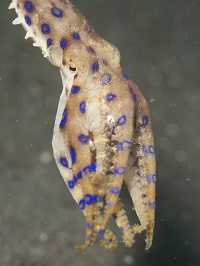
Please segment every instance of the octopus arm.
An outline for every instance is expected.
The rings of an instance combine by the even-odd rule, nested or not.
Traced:
[[[155,192],[156,174],[155,153],[154,142],[149,111],[147,104],[144,98],[135,85],[131,84],[134,91],[135,99],[136,103],[135,114],[134,136],[131,148],[131,152],[128,161],[126,174],[124,180],[127,186],[134,205],[134,208],[140,221],[140,225],[134,225],[134,233],[139,233],[146,229],[146,250],[148,250],[151,246],[153,238],[154,223],[155,215]]]

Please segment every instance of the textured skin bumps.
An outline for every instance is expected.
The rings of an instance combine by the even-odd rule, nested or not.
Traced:
[[[152,245],[155,210],[155,188],[156,178],[155,151],[149,111],[146,101],[137,87],[122,71],[120,65],[120,54],[117,48],[100,37],[75,7],[67,0],[34,0],[30,1],[18,0],[13,0],[9,7],[15,9],[19,17],[12,24],[22,24],[27,32],[25,39],[31,37],[34,41],[33,45],[41,48],[44,56],[54,65],[60,68],[63,86],[56,117],[52,144],[55,160],[62,176],[73,197],[86,217],[86,237],[85,244],[76,248],[82,251],[88,249],[94,242],[98,233],[102,238],[101,245],[111,250],[117,246],[117,239],[107,227],[108,220],[112,215],[122,234],[123,243],[130,248],[134,242],[134,234],[146,230],[146,250]],[[134,208],[140,221],[140,225],[130,226],[119,195],[124,180],[134,204]]]

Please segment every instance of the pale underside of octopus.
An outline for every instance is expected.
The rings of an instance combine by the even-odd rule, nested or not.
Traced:
[[[117,246],[117,240],[115,236],[107,227],[108,220],[112,215],[122,234],[123,243],[130,248],[134,242],[134,235],[146,230],[146,250],[152,245],[155,211],[155,191],[156,175],[155,152],[149,109],[145,100],[138,88],[122,71],[120,65],[120,54],[117,48],[100,37],[89,24],[83,15],[67,0],[34,0],[30,1],[18,0],[13,0],[9,7],[14,8],[19,17],[12,23],[23,25],[27,33],[25,38],[31,37],[34,41],[33,45],[41,48],[44,55],[54,65],[60,68],[63,86],[56,117],[52,144],[55,160],[62,176],[73,197],[86,217],[86,237],[84,245],[77,246],[77,249],[82,251],[88,249],[94,242],[98,233],[102,237],[101,245],[111,250]],[[119,196],[123,180],[126,184],[134,205],[140,224],[131,226]]]

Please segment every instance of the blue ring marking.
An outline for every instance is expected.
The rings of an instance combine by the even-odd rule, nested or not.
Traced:
[[[114,174],[119,174],[120,175],[124,174],[125,170],[125,167],[121,166],[119,167],[114,169]]]
[[[112,241],[112,239],[110,239],[109,238],[108,243],[111,243]]]
[[[126,140],[122,143],[124,144],[124,143],[128,144],[127,147],[128,148],[130,149],[131,147],[131,142]]]
[[[67,110],[65,109],[63,113],[61,122],[60,123],[60,127],[63,127],[65,124],[67,120]]]
[[[73,37],[75,40],[79,40],[80,39],[80,35],[79,34],[75,32],[74,34],[73,32]]]
[[[63,50],[64,49],[67,47],[67,40],[66,39],[62,39],[60,42],[60,46]]]
[[[75,85],[73,86],[72,87],[71,92],[75,94],[76,93],[79,91],[79,87]]]
[[[91,171],[96,171],[96,165],[97,164],[93,163],[91,165]]]
[[[146,179],[148,183],[149,182],[151,181],[151,177],[148,175],[146,175]]]
[[[87,222],[86,223],[86,227],[88,227],[88,228],[92,226]]]
[[[131,142],[126,140],[123,141],[123,142],[116,145],[116,148],[118,148],[122,150],[124,150],[124,144],[127,144],[127,148],[130,149],[131,147]]]
[[[48,34],[50,31],[50,26],[48,24],[44,23],[43,25],[42,23],[41,29],[44,34]]]
[[[91,173],[91,166],[87,166],[83,168],[82,171],[85,172],[88,170],[89,173]],[[88,174],[88,173],[87,172],[87,174]]]
[[[58,8],[54,7],[53,9],[52,7],[52,13],[55,17],[59,18],[63,16],[63,14],[62,10],[61,10]]]
[[[136,100],[136,94],[134,92],[132,87],[130,87],[129,90],[131,94],[133,99]]]
[[[60,164],[65,167],[68,168],[68,162],[66,158],[65,157],[61,157],[60,160]]]
[[[79,206],[81,210],[84,210],[85,208],[85,200],[83,199],[79,201]]]
[[[86,227],[90,229],[92,229],[92,225],[91,227],[90,223],[86,222]]]
[[[74,74],[74,79],[78,78],[77,77],[77,73],[75,76]]]
[[[48,38],[47,41],[47,48],[53,44],[51,43],[53,43],[51,38]]]
[[[89,47],[87,48],[88,52],[94,53],[95,51],[94,52],[93,48]]]
[[[116,95],[114,94],[110,94],[112,93],[108,94],[106,97],[106,100],[110,102],[111,101],[116,98]]]
[[[124,72],[123,75],[123,76],[125,79],[129,79],[128,74],[127,76]]]
[[[106,60],[102,60],[102,63],[105,65],[107,65],[107,61]]]
[[[85,30],[89,33],[92,31],[90,30],[92,29],[88,28]]]
[[[119,192],[119,188],[115,187],[117,188],[112,188],[110,191],[110,193],[115,194],[119,194],[120,190]]]
[[[143,145],[141,149],[142,151],[142,152],[146,153],[147,151],[145,146]]]
[[[152,176],[152,180],[155,185],[156,183],[156,174],[153,174]]]
[[[89,194],[87,194],[86,193],[85,198],[85,203],[88,205],[92,204],[93,200],[93,196]],[[88,200],[86,200],[87,199],[88,197]]]
[[[28,1],[26,1],[24,7],[25,5],[25,7],[28,12],[32,12],[34,8],[34,4],[33,6],[32,2]]]
[[[104,230],[102,229],[99,230],[99,235],[102,236],[104,235]]]
[[[141,126],[145,127],[148,123],[149,120],[147,116],[145,116],[142,118],[142,122]]]
[[[101,77],[101,79],[100,79],[103,85],[107,84],[110,80],[111,79],[110,75],[106,73],[107,74],[103,74]]]
[[[88,137],[82,134],[78,137],[78,140],[83,144],[87,144],[88,140]]]
[[[155,154],[155,147],[152,145],[149,146],[149,151],[151,154]]]
[[[156,206],[155,202],[148,202],[148,206],[154,209],[154,211]]]
[[[82,172],[80,171],[77,175],[78,179],[82,179]]]
[[[25,22],[29,25],[31,25],[31,18],[29,16],[25,16]]]
[[[76,183],[78,180],[77,176],[75,174],[73,177],[73,181]]]
[[[123,143],[119,143],[121,144],[117,144],[116,147],[118,149],[124,150]]]
[[[82,113],[85,113],[86,109],[86,103],[84,100],[82,103],[81,101],[79,108]]]
[[[86,235],[85,238],[86,240],[90,239],[90,236]]]
[[[70,153],[72,164],[74,164],[76,160],[76,152],[74,148],[72,146],[70,149]]]
[[[92,66],[92,71],[97,71],[99,69],[99,65],[98,62],[95,62]]]
[[[72,86],[71,92],[74,94],[78,92],[79,92],[79,87],[74,85],[75,86]]]
[[[156,174],[154,174],[151,176],[147,175],[146,178],[147,182],[151,182],[152,181],[155,185],[156,183]]]
[[[109,207],[113,207],[114,205],[111,201],[108,205]]]
[[[122,233],[124,230],[124,229],[125,228],[121,227],[119,228]]]
[[[117,120],[116,124],[118,125],[122,125],[126,123],[126,116],[124,116],[126,115],[122,116]]]
[[[94,195],[93,197],[93,201],[94,203],[98,202],[98,195]]]
[[[83,172],[87,172],[85,171],[89,172],[85,174],[87,174],[93,172],[91,171],[96,171],[96,165],[97,164],[93,163],[92,164],[87,166],[82,169]]]
[[[68,187],[72,189],[72,187],[73,189],[75,185],[74,181],[68,181]]]

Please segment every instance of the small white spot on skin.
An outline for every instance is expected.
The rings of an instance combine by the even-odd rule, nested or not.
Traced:
[[[107,121],[107,123],[111,131],[112,131],[115,125],[115,121],[113,117],[110,115],[108,115],[106,119]]]
[[[107,123],[115,123],[115,122],[114,118],[110,115],[108,115],[107,118]]]
[[[93,151],[97,150],[95,149],[95,145],[93,141],[89,140],[90,149]]]

